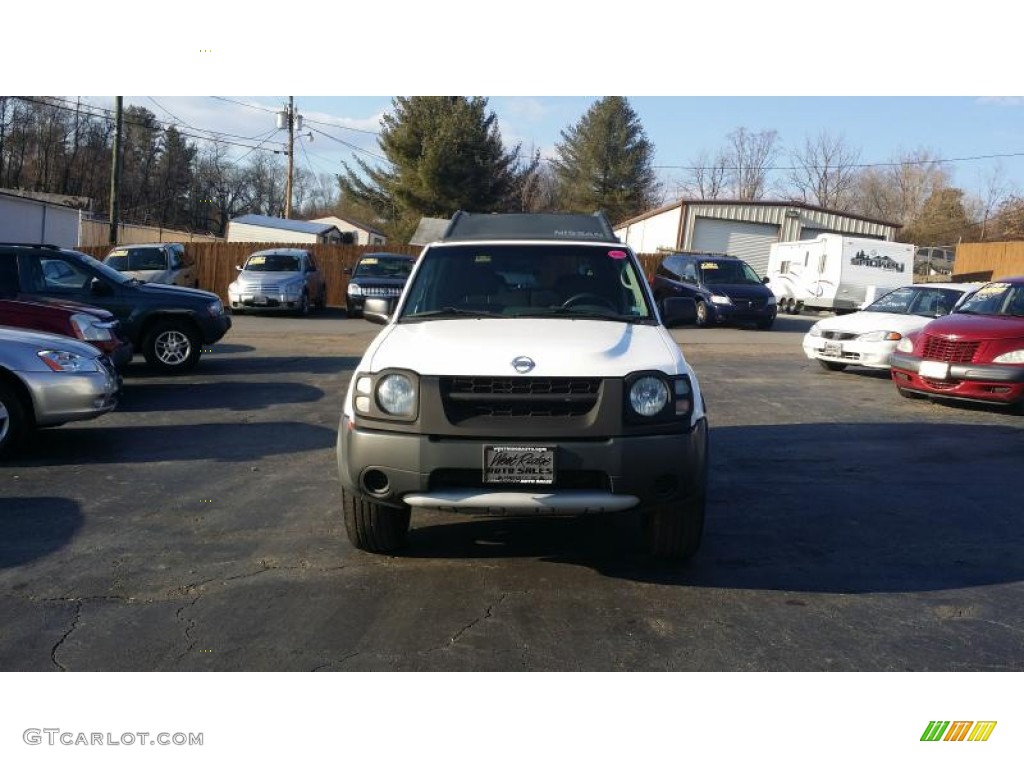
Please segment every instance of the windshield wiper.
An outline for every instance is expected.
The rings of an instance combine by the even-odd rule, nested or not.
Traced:
[[[605,312],[593,310],[584,310],[571,307],[557,307],[552,309],[519,312],[513,317],[523,317],[538,318],[555,316],[605,320],[619,322],[639,319],[633,315],[623,315],[609,311]]]
[[[498,313],[447,306],[439,309],[421,312],[405,315],[402,319],[408,320],[419,319],[426,319],[440,317],[479,317],[504,318],[508,316]]]

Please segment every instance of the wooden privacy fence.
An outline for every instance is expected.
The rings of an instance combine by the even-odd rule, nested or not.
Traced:
[[[349,277],[344,274],[344,268],[352,268],[363,254],[378,252],[398,253],[416,256],[422,251],[421,246],[399,245],[376,245],[372,246],[280,243],[240,243],[232,242],[202,243],[184,243],[186,255],[194,261],[200,288],[218,294],[224,302],[228,302],[227,287],[237,276],[236,266],[240,266],[249,255],[256,251],[271,248],[302,248],[311,251],[324,274],[327,286],[327,304],[333,306],[344,306]],[[662,254],[637,254],[647,278],[652,276],[661,258]],[[97,259],[102,259],[110,250],[110,246],[90,246],[77,249]]]
[[[301,248],[312,252],[320,269],[324,275],[327,287],[327,303],[332,306],[344,306],[349,276],[344,275],[344,269],[353,267],[362,255],[375,252],[382,252],[418,255],[422,249],[418,246],[374,246],[278,243],[218,243],[184,243],[186,256],[194,261],[200,288],[218,294],[224,302],[228,302],[227,287],[237,276],[236,266],[241,266],[249,255],[257,251],[272,248]],[[101,260],[110,250],[110,246],[81,247],[80,251]]]
[[[1024,275],[1024,241],[1004,241],[1000,242],[968,243],[957,245],[953,280],[969,278],[977,280],[994,280],[1011,276]]]

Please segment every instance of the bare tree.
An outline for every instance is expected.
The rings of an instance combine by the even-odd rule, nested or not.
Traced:
[[[842,208],[848,203],[857,175],[857,165],[861,151],[848,145],[842,135],[835,135],[823,130],[812,136],[806,135],[802,149],[789,154],[795,167],[789,171],[787,179],[790,191],[794,197],[826,208]]]
[[[678,187],[684,196],[704,200],[716,200],[724,194],[727,177],[728,156],[724,150],[718,150],[713,156],[705,150],[700,153],[692,162],[686,178]]]
[[[865,169],[858,175],[851,191],[851,208],[865,216],[911,225],[921,216],[925,203],[933,194],[949,187],[949,174],[942,162],[931,150],[918,149],[902,154],[886,165]]]
[[[779,152],[777,144],[778,134],[773,130],[765,130],[754,133],[741,126],[728,135],[728,146],[725,152],[728,164],[727,179],[732,195],[739,200],[752,201],[763,199],[767,185],[767,175]]]
[[[995,228],[990,221],[996,217],[997,212],[1003,205],[1016,191],[1013,184],[1006,178],[1005,167],[1001,162],[997,162],[990,170],[981,177],[980,191],[973,203],[973,212],[975,217],[980,223],[979,239],[983,241]]]

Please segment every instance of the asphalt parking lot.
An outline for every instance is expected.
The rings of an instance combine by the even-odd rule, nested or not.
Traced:
[[[243,316],[188,377],[150,375],[139,361],[127,372],[122,404],[102,419],[39,433],[21,457],[0,466],[0,670],[1024,670],[1024,486],[1024,417],[985,406],[952,406],[900,399],[885,373],[856,370],[828,374],[802,356],[800,340],[813,318],[781,317],[771,332],[721,328],[673,330],[705,389],[711,424],[712,465],[707,528],[701,551],[687,568],[649,562],[631,518],[507,520],[414,513],[408,551],[395,558],[354,551],[343,533],[334,449],[341,402],[350,374],[379,327],[332,312],[306,319]]]

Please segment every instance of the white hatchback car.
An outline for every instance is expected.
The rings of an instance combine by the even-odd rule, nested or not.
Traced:
[[[958,283],[930,283],[905,286],[891,291],[858,312],[828,318],[815,323],[803,339],[803,349],[809,359],[818,361],[828,371],[840,371],[851,365],[882,369],[890,368],[890,358],[900,340],[907,334],[918,330],[935,318],[949,313],[963,297],[977,289],[978,284]]]

